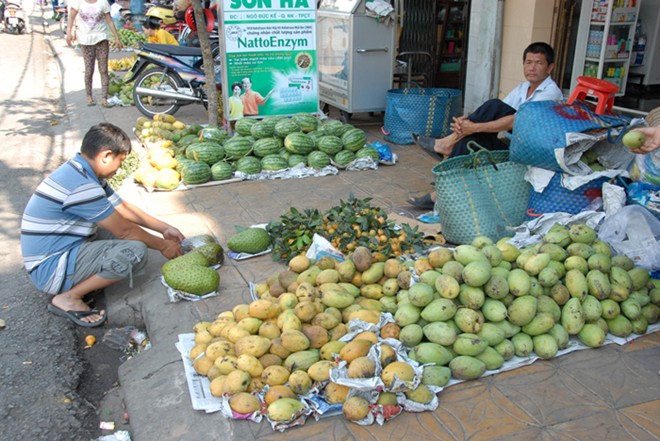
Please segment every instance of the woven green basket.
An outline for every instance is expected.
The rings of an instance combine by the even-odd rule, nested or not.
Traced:
[[[433,170],[437,197],[435,209],[439,216],[442,224],[442,232],[447,241],[454,244],[469,244],[477,236],[486,236],[495,241],[507,235],[512,235],[510,228],[520,225],[524,220],[531,185],[523,179],[527,166],[520,164],[509,162],[509,151],[490,151],[471,141],[468,145],[471,154],[451,158],[436,165]]]

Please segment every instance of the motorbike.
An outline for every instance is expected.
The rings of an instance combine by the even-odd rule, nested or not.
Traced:
[[[124,81],[128,82],[135,81],[133,92],[134,103],[140,112],[144,115],[151,118],[157,113],[175,114],[181,106],[197,103],[208,109],[208,103],[205,87],[207,80],[203,70],[202,49],[195,47],[144,43],[137,52],[138,57]],[[220,59],[219,55],[214,58],[215,83],[217,89],[221,91],[221,76]]]
[[[3,20],[4,22],[5,32],[16,34],[21,34],[26,30],[25,26],[24,15],[22,7],[21,0],[13,0],[4,2]]]
[[[59,22],[59,26],[62,33],[66,36],[68,23],[68,7],[65,5],[58,5],[55,9],[57,16],[56,20]]]

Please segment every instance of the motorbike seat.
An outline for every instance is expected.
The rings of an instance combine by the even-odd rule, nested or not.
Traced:
[[[144,43],[143,48],[149,51],[165,55],[186,56],[195,56],[200,57],[202,56],[202,52],[201,48],[197,47],[191,47],[174,45],[162,44]]]

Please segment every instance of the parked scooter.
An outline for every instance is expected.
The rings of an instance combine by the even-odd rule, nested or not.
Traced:
[[[135,80],[133,95],[135,104],[139,111],[146,116],[151,117],[158,113],[175,114],[181,106],[194,103],[202,104],[206,109],[208,102],[205,90],[206,79],[202,64],[202,53],[200,48],[173,45],[153,44],[145,43],[137,53],[138,57],[124,81],[128,83]],[[221,91],[221,79],[220,60],[219,56],[214,59],[215,73],[215,82],[217,89]]]
[[[57,17],[56,19],[59,23],[60,30],[64,35],[66,37],[68,22],[68,7],[64,4],[59,4],[55,9]]]
[[[4,6],[3,15],[2,13],[5,31],[6,32],[16,34],[20,34],[26,31],[24,17],[21,0],[11,0],[9,1],[3,1]]]

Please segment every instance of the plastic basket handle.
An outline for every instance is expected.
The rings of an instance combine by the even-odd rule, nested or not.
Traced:
[[[475,169],[478,164],[478,158],[480,154],[485,154],[488,161],[497,172],[498,168],[492,156],[492,152],[479,144],[475,141],[469,140],[466,146],[469,151],[471,155],[474,155],[474,160],[473,164]]]

